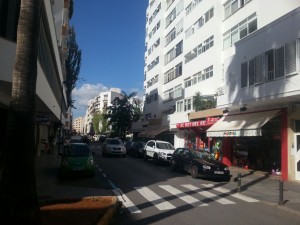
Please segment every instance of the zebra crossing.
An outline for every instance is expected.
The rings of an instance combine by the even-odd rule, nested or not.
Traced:
[[[198,187],[190,184],[183,184],[176,187],[169,185],[159,185],[153,190],[149,187],[134,187],[134,188],[140,196],[137,196],[140,198],[141,197],[149,203],[153,205],[156,209],[162,211],[175,209],[177,207],[166,199],[165,195],[174,199],[178,199],[184,204],[188,204],[194,207],[208,207],[210,203],[215,202],[222,205],[229,205],[238,204],[238,201],[244,201],[242,202],[252,203],[259,202],[259,200],[243,195],[243,194],[231,192],[230,190],[220,187],[216,187],[212,184],[202,184]],[[117,197],[123,204],[127,208],[130,213],[142,213],[142,211],[123,193],[121,189],[115,188],[113,191]],[[165,193],[159,195],[157,190],[160,190]],[[193,193],[193,196],[188,194],[189,193]]]

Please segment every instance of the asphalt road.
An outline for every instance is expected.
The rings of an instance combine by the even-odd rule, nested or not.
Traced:
[[[150,224],[161,225],[248,225],[300,225],[300,216],[263,203],[257,199],[250,198],[242,194],[235,194],[236,183],[234,181],[226,182],[222,182],[210,180],[194,179],[188,174],[181,172],[172,172],[167,165],[162,165],[156,166],[151,161],[145,162],[141,159],[133,158],[129,156],[125,158],[117,157],[103,157],[101,154],[101,147],[93,143],[91,148],[96,152],[95,159],[98,168],[97,175],[92,179],[85,180],[94,187],[99,186],[112,189],[112,191],[123,203],[123,209],[121,213],[114,222],[114,225],[146,225]]]

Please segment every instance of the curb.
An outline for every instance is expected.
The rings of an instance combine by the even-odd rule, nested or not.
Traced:
[[[122,204],[122,202],[118,200],[116,196],[113,196],[112,199],[112,205],[107,209],[105,213],[102,217],[98,222],[97,225],[109,225],[114,217],[117,213],[120,208],[121,208]]]

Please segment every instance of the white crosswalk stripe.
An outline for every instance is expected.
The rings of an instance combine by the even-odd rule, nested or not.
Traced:
[[[117,197],[119,201],[121,201],[124,206],[128,209],[130,213],[141,213],[141,212],[129,199],[122,191],[121,189],[117,188],[116,188],[112,190],[115,194]]]
[[[208,206],[208,204],[204,203],[203,203],[199,200],[193,197],[188,195],[181,191],[169,185],[159,185],[159,187],[172,194],[173,195],[177,196],[179,198],[183,201],[194,206]]]
[[[253,198],[245,196],[239,193],[234,193],[229,196],[231,196],[238,199],[248,202],[252,203],[254,202],[258,202],[260,201]],[[227,194],[230,194],[230,190],[225,189],[220,187],[217,187],[212,189],[215,190],[215,191]],[[208,187],[212,187],[215,185],[210,184],[204,185],[203,183],[203,186]]]
[[[168,210],[176,208],[176,207],[167,201],[165,200],[154,192],[148,188],[146,187],[135,187],[136,190],[145,198],[154,205],[160,210]]]
[[[202,206],[209,206],[209,202],[217,202],[223,205],[237,204],[235,202],[228,199],[229,198],[233,198],[241,200],[249,203],[260,202],[257,199],[251,198],[239,193],[233,193],[229,190],[221,187],[216,187],[212,184],[200,184],[199,187],[189,184],[184,184],[176,187],[169,185],[159,185],[158,187],[169,193],[169,197],[175,196],[182,201],[195,207]],[[148,187],[135,187],[136,191],[141,195],[149,202],[153,204],[158,210],[171,210],[177,208],[164,198],[152,190]],[[129,198],[118,188],[114,188],[113,191],[118,198],[129,211],[131,213],[141,213],[141,210],[131,202]],[[228,195],[228,198],[221,197],[212,192],[219,192]],[[196,194],[192,196],[186,193],[186,189],[195,193]],[[199,200],[196,196],[200,196],[198,195],[204,196],[204,200],[199,197]],[[204,201],[208,199],[208,204]],[[205,187],[206,189],[201,188],[201,186]]]
[[[191,185],[187,184],[189,185],[181,185],[184,187],[190,190],[194,191],[203,196],[207,198],[213,199],[217,202],[221,204],[227,205],[228,204],[235,204],[235,202],[229,200],[224,198],[221,198],[214,194],[210,192],[206,191],[203,190],[198,187],[194,186],[195,185]]]

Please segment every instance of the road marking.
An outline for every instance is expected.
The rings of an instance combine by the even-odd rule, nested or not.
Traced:
[[[119,201],[121,201],[124,206],[128,209],[130,213],[141,213],[141,212],[130,200],[122,191],[121,189],[117,188],[116,188],[112,190],[115,194],[117,197]]]
[[[217,188],[212,188],[215,190],[219,192],[228,194],[233,197],[250,203],[257,202],[259,202],[259,200],[249,197],[246,196],[239,193],[230,194],[230,193],[232,192],[231,191],[220,187],[215,187]],[[202,185],[208,187],[212,187],[215,185],[210,184],[206,184],[208,185]]]
[[[201,203],[200,200],[197,199],[193,197],[188,195],[181,191],[169,185],[159,185],[159,187],[172,194],[176,196],[185,202],[194,206],[208,206],[208,204],[204,203],[202,204],[198,204]]]
[[[190,190],[194,191],[203,196],[207,198],[216,199],[213,201],[216,201],[221,204],[225,205],[230,204],[235,204],[235,202],[229,200],[224,198],[220,198],[220,197],[214,194],[207,191],[201,190],[200,188],[193,185],[181,185],[184,187]]]
[[[113,189],[117,189],[116,185],[110,180],[106,181],[110,184]]]
[[[168,210],[176,208],[175,206],[165,200],[148,188],[146,187],[135,187],[135,188],[139,193],[156,207],[160,210]]]

